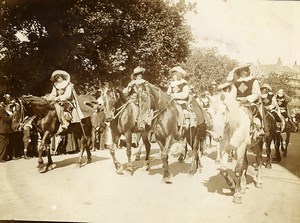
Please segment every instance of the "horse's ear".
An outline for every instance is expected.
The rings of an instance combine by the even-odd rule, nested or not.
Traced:
[[[99,83],[98,86],[100,90],[103,86],[101,82],[101,80],[99,80]]]

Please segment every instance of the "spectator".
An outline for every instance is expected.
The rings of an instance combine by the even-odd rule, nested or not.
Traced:
[[[9,143],[9,138],[11,132],[12,134],[11,124],[12,118],[12,114],[11,112],[6,110],[3,102],[0,102],[0,162],[3,163],[6,161],[6,157],[7,150]]]

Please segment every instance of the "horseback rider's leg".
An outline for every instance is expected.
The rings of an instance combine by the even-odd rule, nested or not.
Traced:
[[[253,115],[254,135],[254,139],[261,137],[265,135],[265,132],[263,124],[263,117],[262,112],[264,111],[260,111],[260,110],[256,104],[255,104],[251,106],[251,110]]]
[[[57,132],[57,134],[59,134],[65,132],[67,130],[70,123],[72,119],[71,111],[72,109],[70,104],[66,102],[67,103],[62,104],[62,106],[59,106],[59,109],[58,116],[60,120],[60,126]]]

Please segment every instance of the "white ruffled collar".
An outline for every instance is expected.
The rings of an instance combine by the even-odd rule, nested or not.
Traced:
[[[70,82],[65,80],[61,82],[58,82],[54,83],[54,84],[57,89],[61,89],[66,87]]]
[[[175,81],[172,81],[170,84],[171,87],[177,86],[181,84],[186,83],[187,85],[187,81],[183,79]]]

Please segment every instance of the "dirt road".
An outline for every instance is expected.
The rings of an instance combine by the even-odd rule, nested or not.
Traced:
[[[110,222],[123,222],[130,223],[141,222],[146,223],[160,222],[169,223],[220,222],[224,223],[247,222],[256,222],[289,223],[300,222],[300,139],[299,134],[292,134],[288,156],[279,164],[274,164],[272,169],[263,169],[263,189],[255,189],[252,176],[254,172],[253,167],[249,167],[247,180],[248,186],[246,193],[243,198],[243,204],[234,204],[228,188],[218,170],[219,166],[215,164],[216,153],[214,148],[209,149],[209,156],[201,158],[203,166],[202,172],[191,176],[187,173],[190,162],[190,158],[184,163],[178,163],[176,157],[170,157],[170,168],[173,175],[173,184],[162,184],[162,170],[157,145],[153,144],[151,168],[150,172],[146,172],[141,169],[137,169],[133,176],[117,175],[114,170],[114,166],[108,150],[93,152],[93,162],[81,168],[76,167],[77,154],[69,155],[54,156],[53,159],[58,168],[41,175],[36,168],[37,159],[10,161],[0,165],[0,219],[59,221]],[[117,154],[121,162],[126,162],[126,149],[119,149]],[[133,163],[137,166],[141,161]],[[250,162],[254,158],[250,156]]]

